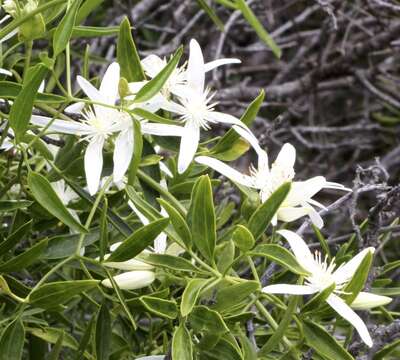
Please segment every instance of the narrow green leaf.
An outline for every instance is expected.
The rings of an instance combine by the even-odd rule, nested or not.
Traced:
[[[104,302],[99,311],[97,316],[96,327],[96,334],[95,338],[96,342],[96,360],[108,360],[110,356],[111,349],[110,344],[111,346],[111,334],[112,330],[111,325],[111,318],[109,310]]]
[[[177,271],[195,272],[199,272],[199,269],[194,266],[191,262],[181,257],[171,255],[167,254],[144,253],[140,254],[139,258],[145,262],[158,267],[165,267],[165,268]]]
[[[121,244],[111,255],[106,261],[113,262],[117,262],[126,261],[133,258],[154,242],[155,238],[162,232],[169,222],[169,218],[162,218],[155,221],[147,225],[142,227],[136,231]]]
[[[132,35],[131,30],[131,26],[127,17],[125,17],[120,26],[117,49],[117,59],[119,64],[121,68],[121,77],[125,78],[129,82],[134,82],[141,81],[146,79],[144,72],[141,65],[140,59]]]
[[[258,207],[251,217],[249,221],[248,227],[251,232],[256,240],[265,232],[270,223],[272,219],[287,196],[289,192],[291,187],[291,183],[287,182],[279,187],[265,202]]]
[[[192,238],[191,240],[191,235],[189,227],[186,222],[186,221],[176,208],[168,202],[163,199],[159,198],[157,200],[162,207],[164,208],[167,213],[176,232],[181,239],[184,244],[189,248],[191,248]]]
[[[294,296],[290,298],[289,303],[280,323],[278,327],[273,334],[268,340],[262,347],[259,351],[259,355],[266,355],[273,351],[275,347],[279,344],[289,326],[296,308],[299,297],[298,296]]]
[[[353,357],[321,326],[314,323],[310,321],[305,321],[303,324],[303,328],[306,341],[309,346],[322,356],[328,359],[333,360],[353,360]]]
[[[87,229],[84,228],[71,214],[64,205],[61,200],[53,189],[51,185],[46,178],[39,174],[31,171],[28,175],[28,184],[31,191],[33,195],[40,205],[66,225],[72,229],[78,232],[83,233],[87,233]]]
[[[74,0],[72,4],[59,24],[56,29],[53,38],[53,44],[54,58],[58,56],[62,52],[65,50],[71,37],[76,20],[78,11],[82,0]]]
[[[298,263],[296,259],[292,253],[283,247],[279,245],[275,244],[261,244],[251,251],[251,255],[256,256],[262,256],[267,258],[271,261],[273,261],[286,268],[292,272],[301,275],[308,275],[307,271],[302,268]]]
[[[140,301],[145,308],[149,311],[159,316],[167,318],[172,320],[176,318],[178,314],[177,304],[173,301],[167,300],[149,296],[140,296]]]
[[[0,244],[0,256],[4,255],[7,252],[15,246],[17,245],[17,243],[29,233],[31,229],[33,220],[31,220],[21,226],[14,232],[10,235],[2,242]]]
[[[106,196],[104,199],[104,205],[102,211],[101,209],[100,228],[100,241],[99,245],[100,253],[100,261],[103,261],[104,257],[105,254],[108,248],[108,231],[109,233],[107,217],[108,203]]]
[[[206,175],[200,177],[197,181],[193,189],[190,210],[191,215],[190,219],[191,225],[192,239],[194,244],[203,256],[209,259],[213,258],[216,241],[216,217],[214,208],[212,188],[209,177]]]
[[[52,344],[56,344],[61,334],[64,333],[63,338],[63,346],[69,348],[76,350],[78,345],[74,338],[70,334],[66,333],[61,329],[57,328],[45,327],[40,328],[27,328],[26,331],[39,338],[47,342]]]
[[[247,4],[245,0],[236,0],[236,4],[244,17],[253,28],[262,41],[269,47],[277,58],[281,58],[281,50],[257,18],[253,12]]]
[[[232,235],[232,239],[237,247],[244,252],[250,250],[254,247],[255,241],[255,240],[252,234],[245,226],[241,225],[237,225]]]
[[[75,359],[73,360],[80,360],[82,359],[86,349],[91,339],[92,331],[94,323],[95,315],[93,315],[90,320],[89,324],[88,324],[79,344],[79,346],[77,350]]]
[[[193,347],[191,337],[189,332],[183,323],[181,323],[174,333],[172,341],[172,360],[193,360]]]
[[[22,91],[23,85],[7,81],[0,81],[0,99],[8,99],[13,100],[17,98],[19,94]],[[63,103],[67,100],[64,96],[57,95],[45,93],[38,93],[34,101],[35,105],[37,103],[56,104]]]
[[[5,212],[14,211],[14,210],[26,208],[33,204],[33,202],[32,201],[24,200],[2,200],[4,201],[0,201],[0,212]]]
[[[19,318],[8,325],[4,331],[2,336],[0,340],[0,360],[17,360],[22,359],[23,348],[25,336],[24,326]]]
[[[302,313],[311,312],[315,311],[321,303],[323,303],[335,289],[336,288],[336,284],[332,284],[332,285],[328,287],[309,300],[303,307],[302,310],[301,308]]]
[[[381,360],[388,356],[393,352],[400,346],[400,339],[398,339],[385,346],[375,354],[374,354],[372,359],[375,360]]]
[[[71,38],[75,39],[76,38],[89,38],[98,37],[113,36],[119,33],[119,27],[117,26],[102,27],[94,26],[74,26],[72,33]]]
[[[45,309],[51,308],[59,305],[64,303],[68,301],[73,297],[82,293],[82,292],[90,290],[98,286],[100,281],[94,280],[76,280],[72,281],[67,281],[48,283],[43,285],[29,295],[29,301],[31,305]]]
[[[231,342],[226,339],[222,338],[212,349],[206,348],[204,352],[208,359],[217,360],[223,359],[236,360],[243,360],[243,358],[240,349]]]
[[[207,279],[191,279],[187,285],[183,293],[182,298],[181,305],[180,307],[182,316],[187,316],[191,312],[193,308],[196,304],[198,296],[203,288],[209,280]]]
[[[76,19],[76,24],[79,24],[85,20],[89,15],[91,13],[95,10],[99,8],[100,6],[104,1],[105,0],[85,0],[85,1],[80,8]]]
[[[197,0],[197,1],[199,5],[207,14],[211,19],[218,27],[221,31],[224,31],[224,25],[223,23],[214,10],[209,6],[205,0]]]
[[[240,135],[233,129],[230,129],[217,143],[210,151],[215,154],[223,153],[227,151],[240,139]],[[260,93],[257,97],[248,107],[245,112],[240,119],[245,125],[250,126],[256,117],[262,105],[264,100],[265,94],[262,89]]]
[[[174,55],[165,67],[156,76],[143,86],[140,90],[136,95],[134,101],[136,103],[141,103],[149,100],[159,92],[162,88],[170,76],[177,66],[183,52],[183,48],[181,46],[175,53]]]
[[[253,293],[260,291],[260,284],[256,281],[246,281],[240,283],[225,287],[221,289],[217,292],[216,303],[213,308],[214,309],[221,312],[227,311],[234,306],[240,303]]]
[[[16,98],[11,108],[9,119],[10,125],[14,131],[16,141],[20,142],[25,134],[31,117],[33,106],[39,87],[47,72],[47,69],[44,64],[36,64],[30,71],[31,74],[29,79],[30,80],[23,84],[22,89]]]
[[[140,121],[133,119],[133,139],[134,143],[133,154],[131,162],[128,171],[128,185],[133,185],[141,160],[143,148],[143,137],[142,137]]]
[[[56,360],[60,359],[60,355],[62,348],[64,336],[64,332],[62,332],[59,336],[57,341],[49,355],[48,360]]]
[[[21,254],[0,265],[0,272],[11,272],[20,271],[20,270],[28,267],[38,259],[43,253],[47,246],[47,239],[40,242]]]

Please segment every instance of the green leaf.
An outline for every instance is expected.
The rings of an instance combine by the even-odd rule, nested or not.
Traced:
[[[167,213],[176,232],[181,239],[184,244],[190,249],[192,241],[190,230],[185,220],[178,210],[174,207],[168,202],[163,199],[159,198],[157,200],[162,207],[164,208]]]
[[[277,58],[281,58],[281,50],[257,18],[253,12],[247,4],[245,0],[236,0],[236,4],[244,17],[253,28],[262,41],[270,48]]]
[[[333,360],[352,360],[353,358],[324,328],[310,321],[305,321],[303,324],[303,328],[306,341],[309,346],[315,350],[322,356],[328,359]]]
[[[140,58],[137,51],[132,35],[131,30],[131,26],[127,17],[125,17],[120,26],[117,49],[117,59],[119,64],[121,68],[121,77],[125,78],[129,82],[135,82],[145,80],[146,78],[141,65]]]
[[[7,81],[0,81],[0,99],[9,99],[13,100],[17,98],[22,89],[22,86],[23,85]],[[34,99],[34,103],[38,103],[55,104],[66,102],[66,98],[62,96],[45,93],[38,93]]]
[[[75,280],[71,281],[65,281],[49,283],[43,285],[29,295],[29,301],[31,305],[45,309],[51,308],[59,305],[64,303],[68,301],[73,297],[82,293],[82,292],[90,290],[98,286],[100,281],[96,280]]]
[[[182,322],[179,327],[175,330],[172,341],[172,360],[193,360],[193,347],[190,334],[186,327]]]
[[[58,56],[62,52],[65,50],[71,37],[76,20],[78,11],[82,0],[75,0],[69,8],[65,15],[56,29],[53,38],[53,44],[54,58]]]
[[[136,119],[133,119],[133,139],[134,143],[133,154],[130,165],[128,171],[128,184],[133,185],[141,160],[143,148],[143,141],[140,122]]]
[[[99,311],[97,316],[96,327],[96,334],[95,338],[96,342],[96,360],[108,360],[110,356],[111,349],[110,344],[111,346],[111,336],[112,332],[111,323],[111,318],[109,310],[104,302]]]
[[[109,233],[107,217],[108,203],[108,201],[106,197],[104,197],[104,205],[102,211],[101,209],[100,226],[100,241],[99,245],[100,255],[100,261],[103,261],[104,257],[105,254],[108,248],[109,238],[108,233]]]
[[[208,259],[212,259],[214,254],[214,250],[216,242],[216,217],[214,208],[212,188],[209,177],[206,175],[200,177],[197,181],[193,189],[190,208],[190,218],[192,237],[193,242],[202,255]]]
[[[221,31],[224,31],[224,25],[214,10],[209,6],[205,0],[197,0],[197,1],[199,5],[207,14],[211,19],[218,27]]]
[[[205,306],[200,306],[195,306],[189,316],[189,320],[192,327],[195,331],[199,332],[203,331],[207,333],[211,333],[216,335],[225,333],[230,331],[226,325],[220,314],[216,311],[212,310]]]
[[[261,244],[256,247],[250,254],[253,256],[262,256],[267,258],[271,261],[273,261],[286,268],[292,272],[301,275],[308,275],[307,271],[302,268],[298,263],[296,259],[293,254],[283,247],[279,245],[275,244]]]
[[[62,345],[69,348],[73,349],[77,349],[78,344],[74,338],[70,334],[66,333],[61,329],[48,327],[42,328],[27,328],[26,330],[33,335],[47,342],[52,344],[56,344],[62,333],[64,333],[63,338]]]
[[[381,360],[388,356],[400,346],[400,339],[398,339],[385,346],[376,353],[374,354],[372,359],[375,360]]]
[[[368,252],[357,269],[354,275],[351,280],[346,286],[343,290],[345,294],[344,298],[347,304],[351,304],[363,288],[368,277],[370,267],[371,267],[373,259],[373,254],[370,252]],[[351,295],[345,295],[349,293]]]
[[[250,250],[254,247],[255,241],[255,240],[252,234],[245,226],[241,225],[237,225],[235,228],[234,233],[233,231],[232,239],[237,247],[244,252]]]
[[[56,343],[53,348],[49,356],[48,360],[58,360],[60,357],[60,355],[62,348],[64,336],[64,332],[61,332]]]
[[[0,340],[0,360],[17,360],[22,359],[23,348],[25,336],[24,326],[19,318],[8,325],[5,329]]]
[[[299,297],[298,296],[294,296],[290,298],[289,303],[285,312],[280,322],[278,327],[273,334],[268,340],[262,347],[259,351],[259,355],[264,355],[268,354],[274,350],[280,342],[289,326],[296,308]]]
[[[21,254],[0,265],[0,272],[14,272],[29,267],[33,263],[40,257],[47,246],[47,239],[45,239],[40,242]]]
[[[98,37],[109,36],[113,36],[119,33],[119,27],[117,26],[102,27],[94,26],[74,26],[71,38],[75,39],[76,38],[89,38]]]
[[[201,291],[204,287],[209,281],[208,279],[191,279],[187,285],[182,295],[182,299],[180,308],[182,316],[187,316],[192,310],[195,305],[196,305],[197,299]]]
[[[4,241],[0,243],[0,256],[1,256],[17,245],[17,243],[29,233],[31,229],[32,225],[32,220],[31,220],[21,226],[14,232],[10,235]]]
[[[79,24],[83,22],[89,15],[91,13],[95,10],[99,8],[100,6],[104,1],[105,0],[85,0],[85,1],[80,8],[77,16],[76,23],[77,24]]]
[[[301,308],[302,313],[311,312],[315,311],[321,303],[323,303],[335,289],[336,288],[336,284],[335,283],[333,284],[317,294],[317,295],[312,298],[304,305],[302,309]]]
[[[240,139],[240,135],[233,129],[230,129],[217,143],[214,147],[210,150],[212,154],[216,154],[223,153],[231,149],[234,144]],[[265,94],[262,89],[260,93],[257,97],[248,107],[245,112],[240,119],[245,125],[250,126],[256,117],[262,105],[264,100]]]
[[[50,213],[72,229],[78,232],[83,233],[87,233],[87,229],[84,228],[71,214],[64,205],[61,200],[53,189],[51,185],[47,179],[41,175],[31,171],[28,175],[28,184],[31,191],[33,195],[40,205],[44,208]]]
[[[91,340],[92,330],[94,323],[95,315],[93,315],[90,320],[89,324],[88,324],[79,344],[79,346],[77,349],[76,356],[74,360],[81,360],[83,357],[84,352],[85,354],[85,350]]]
[[[119,262],[126,261],[133,258],[154,242],[155,238],[162,232],[169,222],[169,218],[161,218],[147,225],[142,227],[136,231],[121,244],[110,256],[107,260],[109,262]]]
[[[237,360],[243,360],[243,357],[239,349],[230,342],[223,338],[216,344],[216,346],[212,348],[212,350],[205,349],[204,354],[208,356],[208,359],[213,359],[218,360],[222,359]]]
[[[27,82],[23,84],[22,89],[16,98],[11,108],[9,118],[10,125],[14,131],[16,141],[20,142],[25,134],[29,124],[33,108],[34,101],[40,85],[47,72],[47,68],[42,64],[38,64],[30,69],[30,76]]]
[[[143,306],[149,311],[159,316],[167,318],[172,320],[176,318],[178,314],[177,304],[173,301],[158,298],[149,296],[143,296],[139,298],[139,299]]]
[[[246,281],[240,283],[229,286],[223,288],[218,291],[216,299],[216,303],[213,308],[214,309],[221,312],[227,311],[235,305],[239,304],[249,296],[254,293],[260,291],[260,284],[256,281]]]
[[[26,208],[33,204],[33,202],[32,201],[22,200],[2,200],[4,201],[0,201],[0,212],[5,212],[14,211],[14,210]]]
[[[251,217],[249,221],[248,227],[251,232],[256,240],[265,232],[270,223],[272,219],[287,196],[289,192],[291,187],[291,183],[287,182],[282,185],[263,203],[258,207]]]
[[[148,253],[140,254],[139,258],[145,262],[158,267],[165,267],[165,268],[177,271],[195,272],[199,272],[199,269],[194,266],[191,262],[181,257],[165,254]]]
[[[156,76],[143,86],[135,96],[134,103],[140,103],[145,102],[149,100],[157,94],[162,88],[167,81],[170,76],[175,69],[181,57],[183,52],[183,48],[181,46],[175,53],[174,55],[168,63]]]

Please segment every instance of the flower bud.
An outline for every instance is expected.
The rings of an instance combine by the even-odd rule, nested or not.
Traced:
[[[18,14],[18,7],[15,1],[16,0],[5,0],[2,6],[5,12],[15,18]]]
[[[114,277],[113,278],[116,283],[120,289],[128,290],[132,290],[141,288],[149,286],[155,279],[155,273],[152,271],[132,271],[126,272],[121,274]],[[112,288],[111,280],[105,278],[101,283],[104,287]]]
[[[140,270],[152,270],[154,267],[151,265],[139,260],[133,259],[131,259],[126,261],[120,262],[110,262],[104,261],[103,264],[105,266],[117,269],[129,271]],[[104,258],[106,260],[110,255],[111,254],[107,254]]]
[[[360,292],[356,298],[351,304],[351,308],[358,310],[365,310],[376,307],[380,306],[384,306],[392,301],[392,298],[388,297],[365,292]]]
[[[30,41],[39,38],[44,35],[46,31],[46,27],[45,22],[43,16],[39,13],[29,19],[22,24],[19,29],[19,37],[21,41]],[[37,9],[39,3],[35,0],[28,0],[27,4],[24,7],[22,11],[22,15],[27,15]]]

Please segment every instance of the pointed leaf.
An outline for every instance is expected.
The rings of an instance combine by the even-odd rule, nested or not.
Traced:
[[[4,331],[0,340],[0,360],[18,360],[22,359],[23,348],[25,336],[25,332],[24,327],[20,319],[18,319],[8,325]]]
[[[182,316],[187,316],[192,310],[195,305],[196,305],[197,299],[200,293],[204,286],[208,283],[209,279],[191,279],[187,285],[184,291],[182,296],[181,307],[180,306]]]
[[[193,347],[191,337],[189,332],[182,322],[179,327],[175,331],[172,341],[172,360],[193,360]]]
[[[99,311],[97,316],[96,327],[96,337],[95,335],[96,343],[96,359],[101,360],[108,360],[110,355],[111,347],[110,349],[111,341],[111,319],[109,310],[105,304],[102,304]]]

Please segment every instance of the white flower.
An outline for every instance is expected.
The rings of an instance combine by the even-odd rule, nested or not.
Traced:
[[[65,182],[62,178],[61,180],[54,182],[50,183],[53,189],[56,193],[64,205],[67,206],[72,202],[75,200],[79,199],[79,198],[78,194],[73,191]],[[71,214],[75,219],[79,220],[77,213],[73,210],[72,209],[68,209]]]
[[[222,162],[214,158],[203,156],[196,157],[196,162],[206,165],[212,168],[233,181],[245,186],[259,190],[261,201],[265,202],[270,196],[275,191],[286,182],[291,182],[291,190],[274,217],[272,221],[275,226],[278,219],[287,222],[293,221],[303,216],[308,215],[316,226],[320,228],[323,226],[323,220],[313,206],[323,208],[325,207],[311,198],[322,189],[327,188],[351,191],[340,184],[326,181],[325,177],[321,176],[314,177],[305,181],[293,181],[295,174],[294,167],[296,155],[296,150],[291,144],[287,143],[283,146],[271,168],[269,166],[267,153],[261,149],[253,135],[235,126],[235,130],[248,140],[257,152],[258,156],[258,168],[250,167],[250,175],[246,175],[234,169]]]
[[[209,130],[212,123],[234,124],[247,130],[247,128],[241,121],[230,115],[215,111],[214,107],[217,104],[212,102],[214,94],[210,94],[210,89],[205,87],[205,66],[202,51],[196,40],[191,40],[190,45],[190,54],[186,74],[186,85],[175,85],[173,90],[180,103],[166,100],[162,107],[165,110],[178,114],[184,123],[184,133],[181,140],[178,162],[178,172],[182,173],[187,169],[193,158],[197,150],[200,138],[200,129]]]
[[[142,270],[144,271],[133,271],[127,272],[114,276],[113,278],[116,283],[120,289],[129,290],[133,290],[138,289],[149,286],[155,279],[155,273],[152,271]],[[101,282],[104,287],[112,288],[112,284],[110,279],[106,279]]]
[[[382,306],[389,304],[392,300],[392,298],[385,296],[364,292],[360,292],[355,299],[351,304],[351,308],[358,310],[367,310],[371,308]]]
[[[19,11],[19,8],[15,0],[5,0],[2,6],[5,12],[6,12],[13,17],[16,17]]]
[[[1,68],[0,69],[0,74],[6,75],[7,76],[11,76],[13,75],[12,72],[11,72],[8,70]]]
[[[333,285],[335,286],[334,290],[328,297],[326,301],[335,311],[355,327],[361,338],[370,348],[373,343],[367,328],[365,324],[362,320],[340,296],[346,286],[353,277],[359,266],[366,255],[375,251],[372,247],[363,250],[348,262],[337,267],[333,259],[328,265],[326,258],[322,259],[321,253],[317,252],[313,255],[304,241],[300,236],[293,232],[288,230],[281,230],[277,232],[284,237],[288,242],[298,262],[309,274],[305,278],[305,285],[278,284],[267,286],[262,289],[263,292],[273,294],[281,294],[306,295],[318,293]],[[370,293],[366,296],[360,293],[355,305],[356,309],[362,303],[365,307],[366,302],[371,303],[371,298]],[[387,303],[387,297],[381,299],[380,304]],[[377,304],[377,295],[374,295],[374,303]]]

